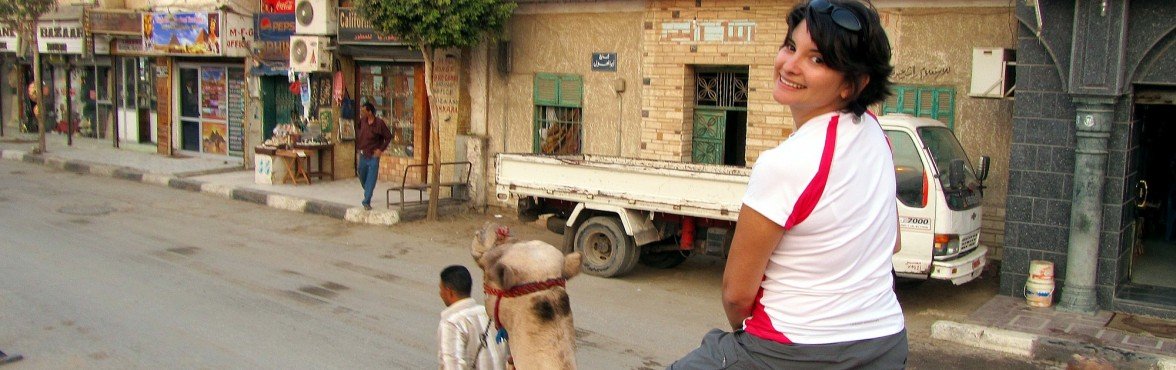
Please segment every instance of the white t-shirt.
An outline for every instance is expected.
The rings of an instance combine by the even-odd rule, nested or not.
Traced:
[[[897,235],[896,185],[892,153],[885,135],[875,117],[866,114],[856,124],[852,113],[829,113],[812,118],[777,147],[763,153],[755,164],[743,203],[785,228],[783,237],[770,258],[751,317],[744,322],[744,330],[755,336],[784,343],[825,344],[877,338],[898,333],[905,328],[903,315],[893,289],[891,256]],[[831,154],[825,150],[831,134],[833,139]]]

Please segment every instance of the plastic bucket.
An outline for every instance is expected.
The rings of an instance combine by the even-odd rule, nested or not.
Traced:
[[[1049,307],[1052,305],[1055,286],[1053,281],[1043,282],[1039,282],[1031,279],[1026,282],[1024,293],[1029,306],[1038,307]]]
[[[1054,265],[1052,262],[1041,260],[1034,260],[1030,262],[1029,272],[1029,280],[1037,282],[1049,282],[1052,286],[1054,279]]]

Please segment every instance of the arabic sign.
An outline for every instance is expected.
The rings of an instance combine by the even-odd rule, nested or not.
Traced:
[[[371,25],[369,21],[362,17],[359,12],[351,8],[339,8],[339,18],[338,41],[340,43],[383,44],[394,44],[399,45],[403,44],[395,36],[381,35],[377,34]]]
[[[19,53],[20,47],[19,37],[14,30],[7,26],[0,26],[0,52],[10,52]]]
[[[89,10],[88,16],[90,32],[94,34],[109,34],[133,36],[141,36],[143,24],[140,14],[135,12],[116,12],[96,10]]]
[[[144,49],[150,52],[187,55],[221,55],[221,25],[219,12],[200,12],[160,13],[143,13],[143,35]]]
[[[82,54],[83,50],[83,38],[84,34],[82,25],[80,21],[43,21],[38,24],[38,52],[52,54]]]
[[[295,14],[295,0],[262,0],[262,13],[274,13]]]
[[[592,56],[591,67],[592,71],[598,71],[615,72],[617,69],[617,54],[615,53],[593,53]]]

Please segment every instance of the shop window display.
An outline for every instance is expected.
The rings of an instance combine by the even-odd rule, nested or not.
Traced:
[[[414,141],[415,94],[415,68],[411,65],[370,64],[359,66],[358,79],[360,96],[357,103],[371,102],[376,109],[375,114],[386,122],[393,133],[394,138],[386,152],[390,155],[397,156],[414,157]]]

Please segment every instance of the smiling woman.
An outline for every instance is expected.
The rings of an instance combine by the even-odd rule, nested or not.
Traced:
[[[891,255],[899,249],[895,168],[890,146],[875,116],[865,108],[886,98],[891,71],[889,42],[874,8],[854,0],[813,0],[793,8],[786,19],[790,29],[774,61],[773,99],[790,109],[797,127],[792,136],[775,148],[762,153],[751,173],[724,272],[723,303],[733,333],[715,329],[704,337],[700,347],[672,365],[670,369],[755,368],[904,368],[908,352],[904,317],[893,290]]]

